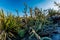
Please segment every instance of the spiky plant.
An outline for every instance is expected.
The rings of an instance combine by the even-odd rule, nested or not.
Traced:
[[[30,8],[30,15],[32,19],[32,8]]]
[[[2,29],[2,33],[1,34],[5,36],[1,39],[6,40],[6,36],[7,38],[11,32],[11,36],[12,35],[11,31],[16,30],[17,27],[15,26],[16,24],[16,22],[11,14],[6,17],[3,12],[3,10],[1,10],[1,18],[0,22],[1,20]],[[13,36],[14,36],[14,35],[13,34]]]
[[[59,13],[57,11],[52,9],[48,9],[48,15],[51,17],[56,15],[57,14]]]

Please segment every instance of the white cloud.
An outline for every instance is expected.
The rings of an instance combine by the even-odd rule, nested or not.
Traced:
[[[36,4],[35,6],[37,6],[39,8],[47,9],[52,8],[56,10],[58,10],[58,8],[59,7],[55,6],[54,1],[58,3],[60,3],[60,0],[50,0],[49,2],[41,3]]]

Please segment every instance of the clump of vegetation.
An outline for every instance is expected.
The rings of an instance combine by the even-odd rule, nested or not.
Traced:
[[[28,39],[34,36],[38,39],[40,40],[41,38],[41,37],[38,33],[39,30],[44,31],[40,29],[44,28],[44,26],[46,26],[54,22],[49,21],[49,17],[53,17],[51,16],[58,14],[58,11],[52,10],[54,9],[50,9],[49,8],[48,13],[47,15],[43,14],[45,13],[45,11],[36,7],[37,8],[31,9],[33,8],[28,8],[29,7],[25,4],[24,12],[25,16],[26,17],[20,17],[19,14],[18,10],[16,10],[17,16],[12,15],[12,13],[8,13],[8,15],[6,16],[2,8],[0,11],[0,39],[3,40],[8,40],[6,39],[11,40],[9,39],[14,40],[12,39],[13,37],[14,39],[15,40],[17,40],[16,37],[17,39],[16,35],[19,35],[20,38],[18,39],[22,39],[26,38],[27,34],[29,36],[27,37]],[[27,15],[27,8],[30,10],[30,16]],[[33,17],[33,15],[34,15],[34,16]]]

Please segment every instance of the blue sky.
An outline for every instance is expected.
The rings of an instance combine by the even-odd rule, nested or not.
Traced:
[[[31,8],[38,7],[39,9],[42,8],[44,9],[53,8],[57,10],[57,7],[54,7],[54,1],[56,1],[58,4],[60,1],[60,0],[4,0],[0,0],[0,10],[1,8],[4,9],[5,13],[8,11],[12,12],[15,16],[16,14],[15,9],[18,9],[19,11],[19,15],[22,16],[24,15],[23,11],[24,7],[23,3],[26,2],[28,6],[33,7]]]

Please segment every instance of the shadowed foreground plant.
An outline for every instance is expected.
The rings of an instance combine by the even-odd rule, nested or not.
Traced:
[[[41,40],[52,40],[52,39],[48,37],[45,37],[41,38]]]

